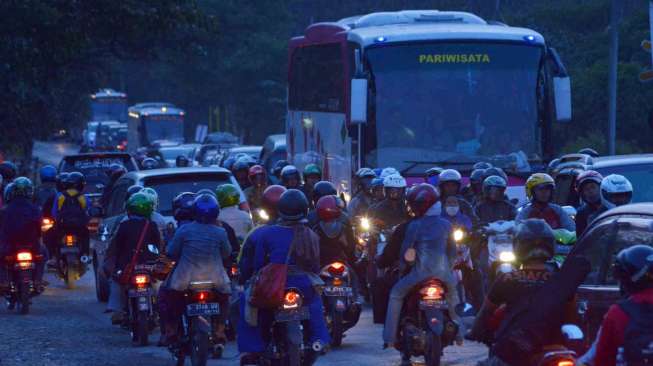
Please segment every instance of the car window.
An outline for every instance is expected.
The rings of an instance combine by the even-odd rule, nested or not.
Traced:
[[[134,183],[129,180],[120,180],[115,186],[112,191],[110,200],[108,206],[106,210],[107,217],[110,217],[118,215],[122,213],[124,209],[124,203],[127,191],[127,189]]]
[[[220,184],[231,183],[230,174],[226,173],[197,173],[193,174],[182,174],[159,177],[149,177],[145,179],[144,185],[153,188],[157,191],[159,198],[159,212],[165,216],[172,216],[172,200],[179,194],[183,192],[196,192],[202,189],[209,189],[214,191]]]
[[[653,246],[653,219],[650,218],[624,217],[618,218],[608,218],[605,224],[596,227],[582,240],[584,249],[580,252],[585,255],[592,265],[592,269],[590,273],[587,277],[585,283],[592,285],[618,285],[617,280],[613,277],[612,268],[616,255],[623,249],[631,246],[640,244]]]
[[[89,155],[87,156],[69,156],[64,158],[60,166],[60,172],[69,172],[78,171],[85,175],[87,183],[84,192],[92,194],[101,193],[104,186],[109,183],[109,178],[107,174],[109,167],[113,164],[119,164],[124,166],[127,171],[133,171],[138,169],[129,155],[120,155],[116,156],[106,155],[99,155],[97,156]]]
[[[653,186],[649,183],[653,181],[653,163],[649,164],[638,164],[615,166],[600,168],[595,169],[604,176],[604,177],[611,174],[619,174],[624,176],[629,179],[633,186],[633,202],[653,202]]]

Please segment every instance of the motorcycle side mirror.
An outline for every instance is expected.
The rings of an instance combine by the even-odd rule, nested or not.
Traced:
[[[566,214],[567,213],[570,217],[574,218],[577,214],[577,210],[572,206],[564,206],[562,207]]]
[[[153,254],[159,254],[159,251],[156,245],[152,244],[148,244],[148,246],[147,247],[149,252]]]
[[[584,336],[583,332],[577,325],[571,324],[566,324],[561,327],[561,332],[567,341],[576,341],[583,340]]]
[[[96,206],[92,206],[94,207],[89,208],[89,214],[91,217],[98,218],[102,218],[104,215],[104,211],[102,207]]]

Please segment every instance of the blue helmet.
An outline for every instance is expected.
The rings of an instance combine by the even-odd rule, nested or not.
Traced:
[[[383,187],[383,185],[384,179],[380,178],[374,178],[371,182],[370,188],[378,187]]]
[[[56,182],[57,173],[57,169],[53,166],[51,165],[44,165],[39,171],[39,173],[41,182]]]
[[[377,168],[373,169],[373,171],[377,177],[381,177],[380,176],[383,170],[382,168]]]
[[[217,200],[214,195],[206,194],[201,194],[196,197],[193,204],[194,220],[198,222],[207,224],[212,223],[216,220],[219,214],[220,208]]]

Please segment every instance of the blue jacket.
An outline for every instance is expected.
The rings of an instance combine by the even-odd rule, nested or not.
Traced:
[[[40,253],[41,222],[42,216],[40,208],[29,200],[24,198],[15,198],[0,210],[0,254],[9,254],[16,250],[16,248],[28,248]]]
[[[441,215],[443,218],[450,222],[453,227],[458,228],[464,228],[468,232],[470,232],[472,228],[472,221],[470,217],[466,215],[459,211],[455,216],[449,216],[444,210]]]
[[[452,230],[452,226],[450,222],[444,219],[439,215],[428,215],[413,220],[408,225],[401,249],[401,264],[402,268],[411,265],[411,272],[416,272],[418,277],[436,276],[446,281],[450,280],[452,273],[451,269],[456,253],[456,248],[454,243],[450,239]],[[411,247],[416,250],[416,261],[411,264],[406,263],[404,257],[404,253]]]

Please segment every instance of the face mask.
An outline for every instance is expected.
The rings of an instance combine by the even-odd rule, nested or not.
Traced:
[[[446,209],[446,213],[450,216],[456,216],[459,211],[459,207],[457,206],[447,206]]]

